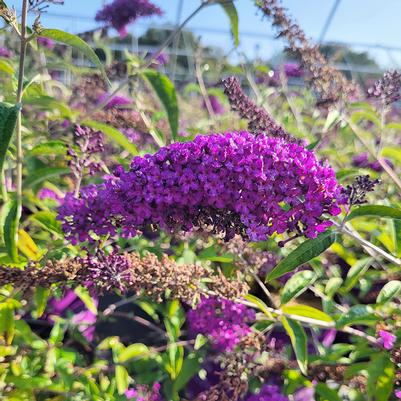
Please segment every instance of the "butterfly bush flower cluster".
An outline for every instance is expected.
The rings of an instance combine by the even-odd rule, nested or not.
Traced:
[[[379,334],[379,342],[385,349],[390,350],[393,348],[395,343],[397,339],[397,337],[389,332],[384,330],[380,330],[378,334]]]
[[[90,128],[77,125],[74,131],[74,138],[77,149],[70,146],[68,149],[67,154],[69,158],[68,164],[78,183],[82,179],[85,174],[93,175],[102,169],[102,163],[94,160],[93,155],[103,152],[104,148],[104,139],[103,134],[99,131],[95,131]]]
[[[112,27],[118,31],[121,37],[125,37],[127,34],[127,26],[130,24],[135,22],[138,18],[145,17],[149,17],[155,15],[159,16],[163,14],[161,9],[148,0],[114,0],[113,2],[104,6],[96,15],[96,21],[105,23],[107,25]]]
[[[11,58],[13,55],[12,51],[4,47],[0,47],[0,57],[7,58]]]
[[[368,97],[378,100],[382,101],[384,105],[389,105],[401,99],[401,73],[394,70],[390,70],[385,73],[382,78],[375,82],[373,86],[368,89]]]
[[[160,387],[161,387],[159,383],[155,383],[150,390],[147,385],[138,385],[134,388],[126,390],[125,397],[130,401],[164,401],[160,393]]]
[[[111,98],[108,102],[105,107],[105,110],[109,110],[115,108],[122,108],[125,106],[132,104],[132,100],[126,97],[118,95],[116,95]],[[108,99],[109,95],[108,93],[103,93],[99,98],[98,103],[101,104],[107,99]]]
[[[192,142],[178,143],[162,148],[155,154],[134,158],[128,171],[120,167],[101,184],[88,186],[82,190],[80,198],[68,193],[59,211],[59,217],[66,235],[72,242],[92,240],[92,233],[101,236],[109,234],[114,235],[119,228],[125,237],[135,236],[140,230],[152,225],[169,231],[178,230],[189,231],[195,228],[209,230],[213,233],[222,233],[227,241],[238,234],[253,241],[264,240],[275,233],[294,232],[312,239],[332,224],[324,218],[323,214],[336,215],[341,212],[339,204],[345,202],[342,187],[337,183],[334,171],[325,163],[318,160],[314,153],[297,144],[262,134],[255,136],[247,132],[240,132],[221,135],[199,136]]]
[[[48,49],[49,50],[53,50],[55,46],[55,41],[49,38],[43,37],[38,37],[37,41],[39,42],[37,43],[44,47]]]
[[[256,318],[254,312],[243,305],[221,298],[211,297],[209,298],[203,298],[196,308],[188,312],[187,317],[189,324],[190,330],[194,335],[201,334],[209,336],[211,338],[214,348],[219,351],[228,351],[233,349],[240,341],[244,337],[252,332],[248,324]]]
[[[208,97],[210,104],[211,107],[213,111],[216,115],[220,115],[225,113],[225,109],[223,105],[221,103],[218,97],[214,95],[209,95]],[[202,106],[203,109],[207,110],[207,106],[205,101],[203,101]]]
[[[274,385],[264,385],[257,394],[254,394],[246,398],[244,401],[289,401],[289,400],[286,396],[282,394],[279,387]]]
[[[378,172],[382,172],[383,168],[382,167],[378,161],[371,161],[369,160],[369,156],[367,152],[366,152],[358,154],[352,157],[352,165],[355,167],[364,168],[368,168],[374,171]],[[388,165],[393,168],[393,163],[389,160],[387,159],[385,160]]]

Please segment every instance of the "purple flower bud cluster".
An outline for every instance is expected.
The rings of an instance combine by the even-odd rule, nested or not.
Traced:
[[[93,160],[92,155],[103,152],[104,148],[104,141],[103,134],[99,131],[95,131],[90,128],[78,125],[75,127],[74,136],[75,142],[80,151],[78,153],[73,147],[69,147],[67,154],[70,158],[68,164],[76,178],[80,179],[84,175],[87,170],[89,175],[93,175],[101,169],[102,164]]]
[[[378,161],[369,161],[369,156],[367,152],[366,152],[359,154],[352,157],[352,165],[355,167],[364,168],[368,168],[374,171],[378,172],[382,172],[383,168],[382,167]],[[391,167],[393,167],[393,163],[391,161],[386,159],[387,164]]]
[[[159,383],[155,383],[152,387],[152,389],[149,389],[148,386],[142,385],[137,385],[135,388],[126,390],[125,397],[130,401],[164,401],[160,394],[160,387],[161,387]]]
[[[96,314],[90,311],[78,297],[72,289],[67,289],[61,299],[54,298],[50,299],[47,310],[47,320],[54,322],[53,316],[61,316],[65,317],[72,313],[73,315],[71,322],[72,324],[77,325],[78,329],[88,341],[92,341],[95,333],[95,324],[97,320]],[[91,296],[96,306],[98,303],[98,298],[95,296]]]
[[[368,89],[368,97],[376,98],[381,100],[384,104],[389,105],[401,99],[401,73],[394,70],[390,70],[385,73],[381,79],[375,82],[373,86]]]
[[[379,334],[379,341],[380,343],[385,349],[390,350],[393,348],[395,343],[397,339],[397,337],[389,332],[384,330],[380,330],[378,334]]]
[[[209,101],[213,111],[216,115],[219,115],[224,114],[225,110],[218,97],[214,95],[209,95]],[[204,100],[202,104],[203,109],[207,109],[206,103]]]
[[[10,50],[4,47],[0,47],[0,57],[7,58],[11,58],[13,54]]]
[[[107,255],[99,251],[96,255],[89,255],[86,259],[82,259],[82,262],[86,269],[94,285],[100,292],[109,291],[113,289],[117,289],[123,292],[125,291],[127,286],[131,281],[131,275],[130,271],[131,265],[129,260],[125,256],[114,253]]]
[[[116,95],[109,100],[105,107],[106,111],[115,108],[123,108],[123,106],[126,106],[132,104],[132,100],[126,97],[122,96]],[[98,102],[100,104],[104,102],[109,96],[109,94],[105,93],[99,97]]]
[[[56,192],[49,188],[45,187],[41,189],[40,189],[37,196],[39,200],[51,199],[55,201],[59,204],[61,204],[64,197],[62,193],[58,192]]]
[[[285,63],[285,64],[274,70],[274,73],[272,77],[273,84],[279,84],[280,82],[280,74],[284,73],[284,75],[287,79],[292,78],[299,78],[303,76],[304,72],[300,64],[296,63]]]
[[[162,15],[163,13],[161,9],[148,0],[114,0],[113,2],[104,6],[96,15],[96,21],[102,22],[118,31],[121,37],[125,37],[127,34],[126,26],[134,22],[139,18],[144,17],[149,17],[155,15]]]
[[[336,180],[334,171],[325,163],[318,160],[314,153],[295,143],[288,143],[282,138],[270,137],[263,134],[256,136],[246,132],[197,136],[193,142],[177,143],[161,148],[156,154],[133,158],[129,172],[120,167],[100,185],[93,185],[83,189],[79,198],[68,193],[58,215],[68,239],[82,241],[91,240],[91,232],[98,235],[115,234],[120,228],[123,236],[133,236],[149,225],[157,226],[167,231],[201,229],[218,234],[224,234],[226,241],[238,234],[253,241],[264,240],[275,233],[294,232],[313,238],[332,224],[324,218],[322,214],[336,215],[340,213],[339,205],[346,201],[342,188]]]
[[[191,333],[195,335],[200,334],[206,335],[210,337],[214,348],[219,351],[228,351],[233,349],[240,341],[240,340],[251,332],[248,323],[252,322],[255,318],[254,311],[245,307],[245,306],[226,299],[214,297],[202,298],[196,309],[190,310],[187,314],[187,318]]]
[[[274,385],[264,385],[259,392],[259,393],[251,395],[252,396],[247,397],[244,401],[288,401],[288,400],[287,396],[283,395],[279,387]]]
[[[49,38],[43,37],[38,37],[37,41],[41,46],[45,47],[50,50],[54,49],[55,45],[55,41]]]

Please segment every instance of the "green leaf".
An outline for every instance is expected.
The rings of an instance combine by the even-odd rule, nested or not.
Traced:
[[[401,281],[395,280],[394,280],[385,284],[381,290],[377,298],[376,303],[379,304],[383,304],[389,301],[396,296],[401,293]]]
[[[369,305],[355,305],[350,308],[348,312],[340,316],[336,324],[337,329],[342,327],[354,324],[369,324],[373,322],[377,321],[377,317],[375,316],[374,311]]]
[[[274,320],[273,316],[268,307],[262,300],[255,296],[251,294],[248,294],[244,296],[244,298],[255,305],[266,315],[268,319],[273,320]]]
[[[308,354],[307,351],[307,337],[305,332],[302,326],[298,322],[291,319],[288,319],[282,315],[281,319],[283,326],[290,338],[295,354],[299,367],[301,371],[304,375],[307,375]]]
[[[368,375],[367,386],[366,386],[368,398],[369,400],[380,401],[387,401],[392,393],[395,374],[394,364],[389,360],[389,356],[384,353],[382,353],[375,356],[371,359],[371,362],[368,366]]]
[[[238,47],[239,43],[239,22],[238,13],[233,1],[224,1],[220,4],[224,10],[229,19],[230,22],[231,32],[233,39],[235,47]]]
[[[201,365],[201,361],[200,357],[194,354],[190,354],[184,361],[181,371],[177,377],[173,384],[173,390],[178,393],[182,389],[184,388],[189,381],[200,369]]]
[[[324,383],[317,383],[315,387],[316,394],[320,396],[319,401],[342,401],[336,390],[330,388]]]
[[[117,360],[118,362],[123,363],[133,358],[138,359],[149,356],[150,352],[148,347],[144,344],[140,343],[136,343],[128,346],[122,351],[118,354]]]
[[[369,268],[374,259],[369,257],[370,258],[364,258],[358,261],[350,268],[348,272],[343,286],[341,290],[341,291],[345,293],[350,291],[357,283],[359,279]]]
[[[45,288],[41,287],[37,287],[35,291],[34,299],[36,308],[35,309],[32,314],[34,318],[38,319],[42,316],[44,312],[47,305],[47,302],[50,295],[50,289]]]
[[[392,221],[393,225],[393,231],[394,245],[396,253],[396,254],[401,256],[401,221],[399,220],[394,220]]]
[[[7,250],[7,253],[13,262],[18,262],[17,234],[18,230],[17,211],[17,203],[15,200],[11,200],[4,204],[2,211],[2,222],[4,242]]]
[[[42,29],[39,34],[42,37],[46,37],[65,44],[70,46],[82,52],[95,66],[99,68],[106,79],[108,81],[103,65],[98,57],[92,48],[83,40],[79,37],[70,33],[61,30],[55,29]]]
[[[11,63],[10,64],[7,60],[1,59],[0,60],[0,71],[2,71],[9,75],[13,76],[15,72],[15,71]]]
[[[70,168],[52,167],[42,167],[33,171],[28,175],[24,181],[24,188],[29,188],[52,177],[58,177],[65,174],[70,174]]]
[[[304,270],[306,271],[301,271],[294,274],[286,283],[282,291],[281,296],[281,304],[285,304],[289,302],[293,298],[297,297],[305,291],[307,290],[308,286],[312,284],[316,279],[316,275],[314,271]]]
[[[343,279],[339,277],[332,277],[327,281],[325,289],[325,294],[330,298],[332,298],[341,286],[343,283]]]
[[[37,223],[42,227],[51,232],[55,234],[60,235],[62,234],[61,223],[56,218],[56,214],[52,212],[48,211],[40,211],[35,213],[29,217],[29,220],[33,221]]]
[[[280,309],[285,313],[291,315],[296,315],[323,321],[328,322],[333,322],[334,320],[328,315],[322,311],[313,307],[306,305],[300,304],[302,305],[285,305]]]
[[[148,69],[142,74],[150,84],[156,93],[164,107],[167,113],[169,123],[171,131],[173,141],[177,141],[178,136],[179,122],[179,113],[177,97],[175,88],[173,84],[167,76],[155,70]]]
[[[138,151],[135,145],[129,141],[127,137],[123,133],[117,129],[109,125],[95,121],[91,120],[86,120],[81,124],[95,129],[103,132],[107,136],[130,153],[132,155],[137,155]]]
[[[54,155],[65,155],[67,150],[67,146],[66,143],[59,141],[50,141],[42,143],[41,143],[32,148],[29,152],[29,155],[33,156]]]
[[[401,220],[401,209],[389,206],[379,205],[362,205],[355,209],[347,216],[346,221],[352,220],[357,217],[366,216],[389,218]]]
[[[129,376],[128,372],[124,366],[118,365],[115,368],[115,376],[117,387],[118,394],[123,395],[126,390],[128,389],[129,381]]]
[[[97,307],[93,299],[89,293],[89,291],[86,287],[80,286],[76,288],[75,288],[74,292],[81,300],[85,305],[92,313],[97,314]]]
[[[15,324],[14,309],[10,306],[6,306],[8,307],[1,308],[0,311],[0,333],[4,334],[6,341],[6,345],[11,345],[12,341],[14,337],[15,329]]]
[[[16,124],[18,115],[20,111],[20,105],[13,105],[6,103],[0,102],[0,177],[3,172],[5,158]]]
[[[319,235],[316,239],[308,239],[301,244],[278,264],[267,276],[267,280],[272,280],[282,276],[283,275],[294,270],[299,266],[309,261],[322,253],[332,245],[335,241],[336,234],[330,231],[328,231]]]

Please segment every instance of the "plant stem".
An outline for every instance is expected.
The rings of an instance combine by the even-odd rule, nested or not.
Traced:
[[[199,86],[206,108],[211,119],[214,120],[215,118],[215,114],[209,98],[205,84],[203,79],[201,66],[200,63],[200,50],[196,56],[195,64],[195,68],[196,76]]]
[[[0,184],[1,188],[1,192],[4,204],[5,203],[8,201],[8,196],[6,179],[4,171],[1,172],[1,178],[0,176],[1,181]]]
[[[333,222],[334,225],[339,228],[339,232],[341,233],[345,233],[346,234],[354,239],[362,245],[371,249],[389,261],[399,266],[401,266],[401,260],[386,252],[380,248],[368,241],[364,239],[358,234],[353,232],[349,229],[346,227],[336,222]]]
[[[372,344],[376,346],[382,346],[379,342],[375,337],[371,336],[360,330],[355,329],[351,327],[336,328],[336,322],[329,322],[298,315],[290,314],[284,312],[278,309],[267,307],[270,312],[278,317],[283,316],[307,325],[314,326],[326,329],[331,329],[335,328],[340,331],[357,336],[363,338]],[[253,308],[259,309],[256,305],[250,302],[241,300],[236,301],[240,303]]]
[[[17,205],[16,220],[17,226],[18,226],[22,213],[22,177],[23,161],[22,138],[22,110],[20,110],[18,114],[16,128],[16,181],[16,199]],[[25,63],[27,44],[28,43],[26,34],[27,32],[27,22],[28,0],[22,0],[22,15],[21,20],[20,43],[20,50],[19,69],[18,78],[17,97],[16,101],[18,105],[22,100],[23,91],[24,77]],[[15,235],[16,244],[18,242],[18,229]]]

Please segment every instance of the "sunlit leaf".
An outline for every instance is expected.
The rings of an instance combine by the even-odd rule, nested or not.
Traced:
[[[334,242],[336,237],[335,233],[329,231],[317,236],[319,237],[312,239],[308,239],[301,244],[278,264],[267,276],[267,280],[272,280],[282,276],[283,275],[294,270],[299,266],[309,261],[315,257],[318,256],[331,246]]]
[[[155,70],[148,69],[142,74],[150,84],[156,93],[164,107],[166,111],[171,131],[173,141],[177,141],[178,136],[179,122],[179,113],[177,97],[176,92],[174,85],[167,76]]]

